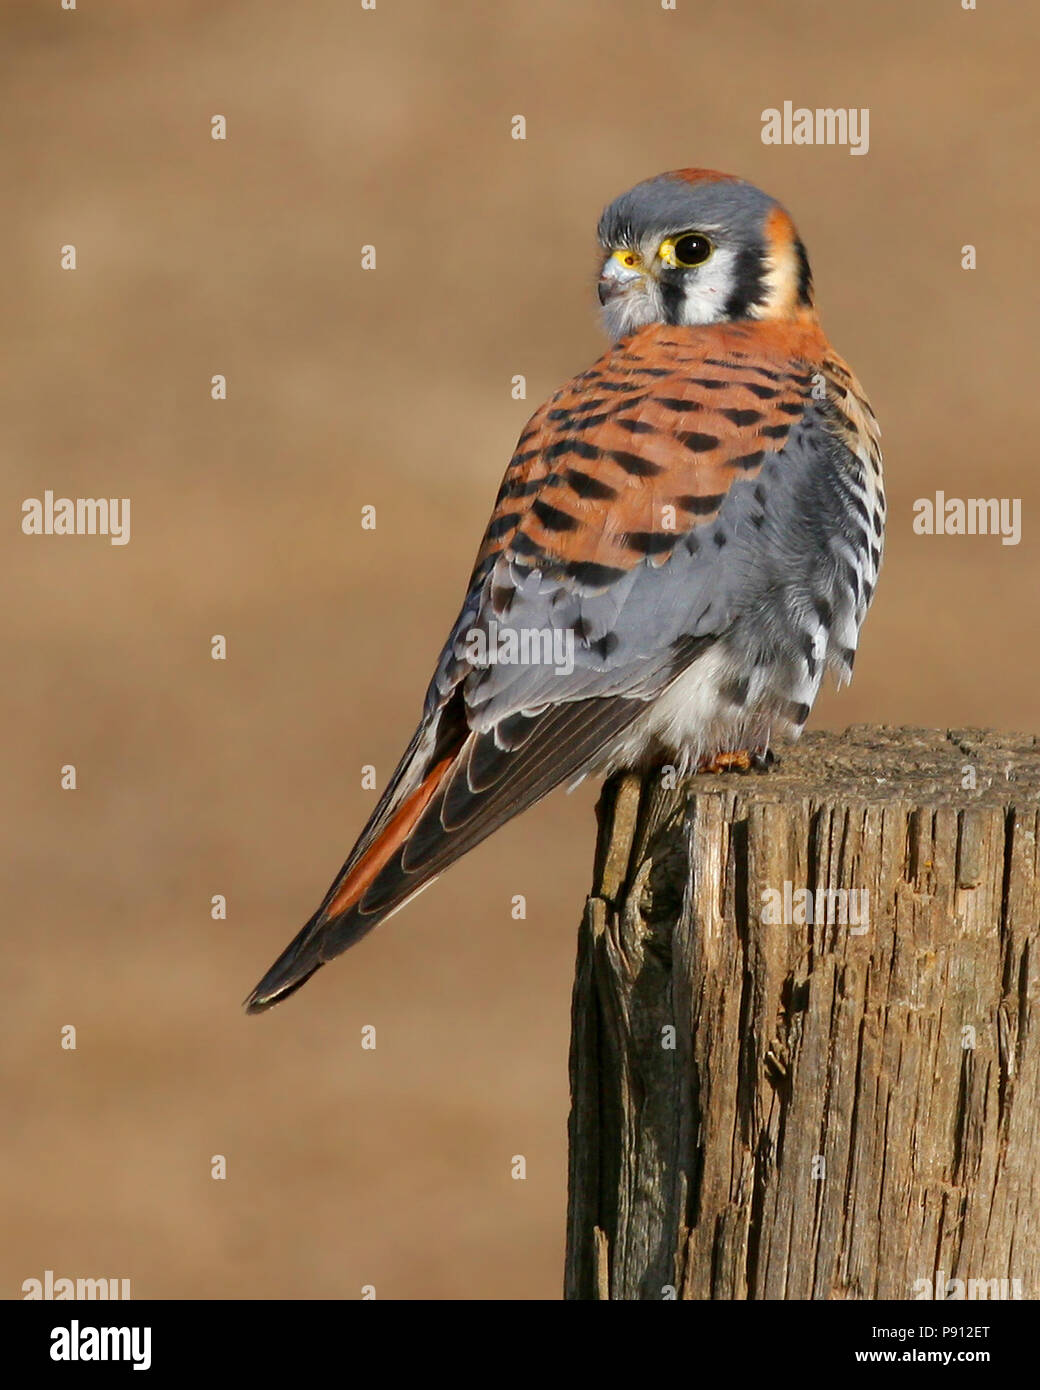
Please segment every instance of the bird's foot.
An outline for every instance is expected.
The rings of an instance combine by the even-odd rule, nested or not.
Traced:
[[[703,758],[698,765],[698,772],[718,775],[728,772],[746,773],[752,771],[766,772],[776,761],[776,755],[767,748],[759,748],[733,751],[725,751]]]

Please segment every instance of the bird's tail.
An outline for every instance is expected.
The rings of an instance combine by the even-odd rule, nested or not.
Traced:
[[[395,798],[399,786],[392,786],[374,813],[354,850],[330,889],[323,904],[281,954],[244,1002],[246,1013],[261,1013],[300,988],[325,962],[342,953],[432,882],[440,870],[407,874],[401,871],[400,857],[410,835],[437,790],[452,759],[450,755],[438,761],[413,790]]]

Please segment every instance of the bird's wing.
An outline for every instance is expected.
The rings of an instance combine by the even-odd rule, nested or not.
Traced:
[[[746,594],[765,515],[776,501],[770,524],[784,526],[781,501],[791,472],[817,466],[821,437],[830,457],[849,450],[840,435],[850,422],[832,401],[816,402],[813,387],[827,344],[817,330],[751,324],[693,328],[651,326],[620,342],[548,401],[526,426],[502,484],[462,609],[430,684],[421,723],[361,836],[321,906],[245,1002],[258,1012],[297,988],[315,969],[351,945],[494,829],[582,769],[731,624]]]

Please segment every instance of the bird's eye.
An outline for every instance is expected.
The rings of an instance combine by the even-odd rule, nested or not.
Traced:
[[[713,253],[714,247],[711,241],[704,235],[694,232],[689,232],[673,238],[668,238],[661,244],[658,254],[671,267],[694,267],[705,263]]]

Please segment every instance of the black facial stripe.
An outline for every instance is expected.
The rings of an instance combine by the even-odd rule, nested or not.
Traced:
[[[663,311],[663,321],[669,325],[678,325],[681,320],[682,310],[685,298],[683,279],[682,275],[665,272],[660,275],[659,282]]]
[[[811,271],[805,247],[799,238],[795,240],[795,251],[799,267],[798,295],[800,304],[804,306],[811,306],[813,299],[813,288]]]
[[[733,287],[725,305],[724,315],[728,320],[746,318],[750,309],[762,300],[764,292],[764,258],[760,246],[747,244],[741,248],[735,260]]]

